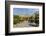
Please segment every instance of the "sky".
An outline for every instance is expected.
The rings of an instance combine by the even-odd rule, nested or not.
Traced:
[[[39,11],[39,9],[31,8],[13,8],[13,15],[25,15],[30,16],[36,12],[37,11]]]

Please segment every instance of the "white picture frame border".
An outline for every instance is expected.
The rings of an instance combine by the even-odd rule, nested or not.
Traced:
[[[31,31],[40,31],[38,30],[42,31],[43,30],[42,27],[43,27],[42,24],[43,26],[42,21],[42,16],[43,18],[42,13],[42,6],[29,6],[25,5],[27,6],[19,5],[10,5],[10,33],[13,32],[20,32]],[[39,8],[39,27],[29,27],[17,28],[13,28],[13,8]],[[31,29],[30,30],[30,28],[31,28]],[[18,31],[18,29],[19,29],[19,30]]]

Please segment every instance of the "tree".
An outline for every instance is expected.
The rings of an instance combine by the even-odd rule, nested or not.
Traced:
[[[34,17],[32,16],[30,17],[29,18],[29,22],[33,23],[34,21]]]
[[[13,23],[15,24],[19,23],[21,18],[17,15],[14,15],[13,20],[14,18]]]
[[[39,14],[36,14],[35,12],[35,23],[39,24]]]

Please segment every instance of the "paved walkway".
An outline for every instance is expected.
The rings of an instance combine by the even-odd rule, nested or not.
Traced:
[[[13,26],[16,27],[30,27],[29,23],[30,24],[33,25],[31,24],[35,25],[37,24],[31,23],[27,22],[29,21],[24,21],[24,22],[16,24],[16,25]]]

